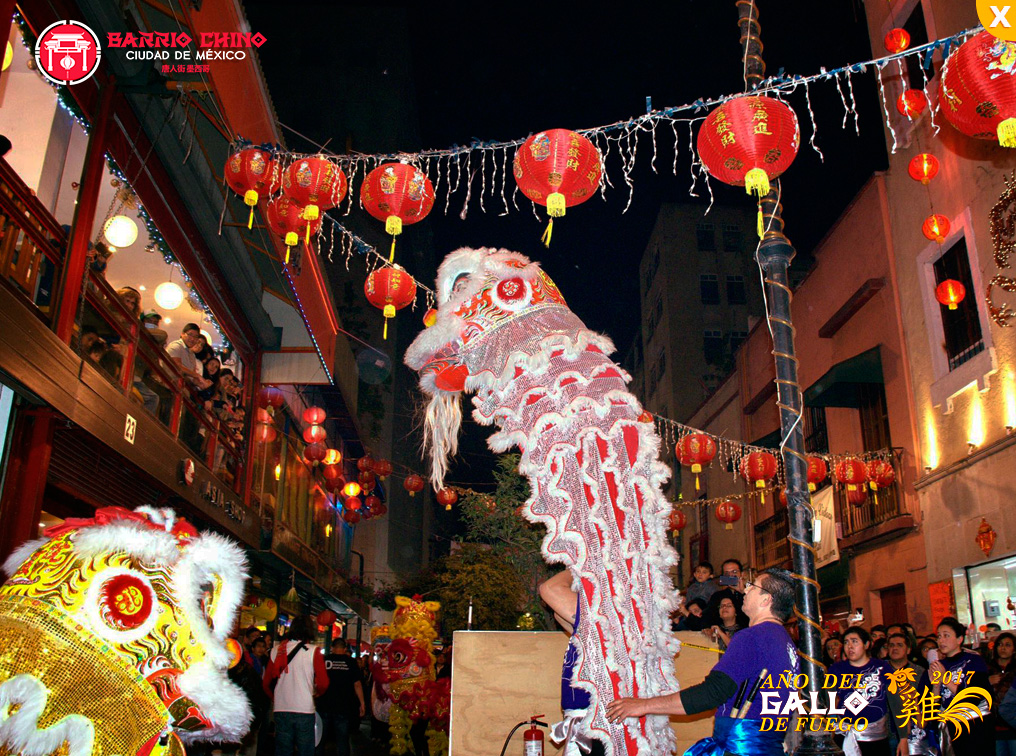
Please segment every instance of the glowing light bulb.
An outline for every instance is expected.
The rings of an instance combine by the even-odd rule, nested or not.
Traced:
[[[119,248],[125,248],[130,246],[136,241],[138,234],[138,228],[136,223],[131,219],[124,215],[117,215],[107,220],[104,225],[103,230],[104,236],[107,242],[112,245]]]
[[[165,282],[156,287],[154,294],[155,300],[160,307],[166,310],[175,310],[181,305],[185,297],[183,290],[180,286],[172,282]]]
[[[12,44],[8,40],[6,47],[1,70],[6,71],[10,66],[13,60],[14,52]]]

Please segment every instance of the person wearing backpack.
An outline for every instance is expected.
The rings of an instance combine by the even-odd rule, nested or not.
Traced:
[[[316,624],[311,616],[303,616],[294,620],[286,639],[273,649],[264,679],[264,689],[273,700],[275,727],[275,756],[313,756],[315,749],[315,698],[327,690],[329,682],[322,651],[314,642],[316,635]]]

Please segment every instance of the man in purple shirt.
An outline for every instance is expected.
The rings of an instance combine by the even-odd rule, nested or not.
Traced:
[[[765,669],[767,678],[774,681],[798,674],[800,668],[797,651],[783,624],[793,614],[795,590],[792,576],[784,570],[770,569],[764,571],[745,587],[743,609],[749,620],[749,626],[732,637],[727,651],[703,682],[679,692],[645,699],[621,698],[607,705],[608,718],[615,723],[630,717],[641,717],[651,714],[681,715],[694,714],[716,708],[713,736],[698,742],[684,756],[719,756],[725,752],[750,753],[754,756],[782,756],[786,727],[762,728],[762,695],[741,703],[747,710],[743,717],[735,718],[734,713],[739,686],[744,682],[749,690]],[[788,690],[780,689],[780,700],[786,699]]]

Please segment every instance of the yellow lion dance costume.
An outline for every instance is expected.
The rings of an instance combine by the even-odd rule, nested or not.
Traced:
[[[418,596],[411,598],[398,595],[391,631],[392,640],[387,650],[388,666],[386,674],[391,687],[393,701],[390,711],[391,755],[398,756],[409,752],[411,745],[408,735],[413,720],[428,719],[427,739],[430,756],[439,756],[448,750],[448,732],[434,726],[433,682],[435,678],[435,664],[431,645],[438,638],[436,616],[441,604],[432,601],[422,602]]]
[[[0,756],[183,756],[184,744],[201,741],[238,742],[248,730],[252,711],[244,693],[226,678],[232,655],[226,642],[244,594],[247,564],[239,546],[215,534],[201,534],[168,509],[110,507],[98,510],[92,519],[72,519],[46,530],[43,538],[23,544],[2,566],[9,580],[0,587]]]

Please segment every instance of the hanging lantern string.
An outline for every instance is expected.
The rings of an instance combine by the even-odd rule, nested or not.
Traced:
[[[895,53],[829,70],[823,68],[817,73],[806,76],[778,74],[763,80],[755,90],[755,94],[791,94],[797,87],[815,82],[835,80],[841,74],[860,73],[870,66],[880,69],[891,62],[911,57],[924,57],[928,63],[935,50],[942,50],[946,57],[950,49],[979,31],[981,27],[974,27],[955,34]],[[670,121],[680,114],[699,113],[739,96],[744,93],[731,93],[712,98],[701,98],[686,104],[651,110],[644,114],[607,124],[574,131],[591,139],[598,135],[603,135],[618,141],[627,137],[635,130],[644,129],[653,122]],[[506,141],[486,141],[475,139],[468,145],[426,150],[415,153],[400,152],[354,155],[327,153],[337,160],[351,165],[403,160],[413,162],[430,159],[449,158],[457,159],[464,155],[516,148],[525,142],[525,137]]]
[[[349,252],[355,251],[367,257],[369,261],[368,266],[372,263],[376,266],[388,266],[392,265],[389,257],[378,252],[376,248],[354,233],[350,231],[337,221],[329,216],[323,216],[332,224],[333,228],[339,231],[350,243]],[[417,287],[432,296],[436,296],[434,290],[421,283],[414,277]]]

